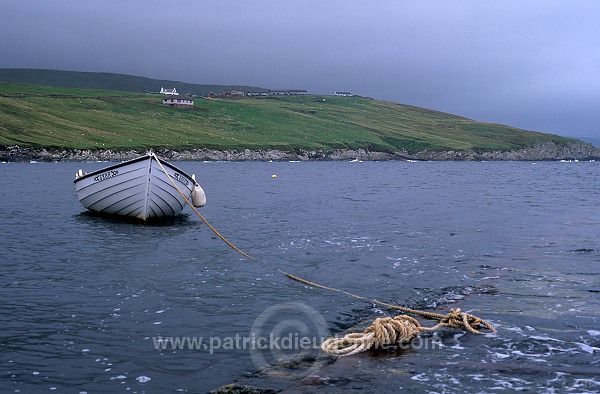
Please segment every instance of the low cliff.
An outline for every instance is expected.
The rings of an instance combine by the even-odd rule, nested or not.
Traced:
[[[600,159],[600,149],[590,144],[575,140],[568,143],[543,142],[512,151],[430,151],[426,150],[411,154],[404,151],[391,153],[368,151],[363,149],[353,150],[336,150],[332,152],[299,150],[295,152],[286,152],[278,150],[247,150],[237,151],[227,150],[197,149],[180,151],[159,149],[155,150],[158,155],[168,160],[227,161],[339,161],[355,160],[372,161],[397,160],[454,161],[532,161],[555,160],[595,160]],[[142,150],[92,150],[23,148],[18,146],[12,146],[0,150],[0,161],[9,162],[38,161],[42,162],[63,161],[120,161],[134,158],[147,152]]]

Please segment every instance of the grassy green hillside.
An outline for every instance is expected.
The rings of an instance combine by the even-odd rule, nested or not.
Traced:
[[[163,95],[141,94],[108,90],[85,90],[0,83],[0,146],[117,149],[167,148],[176,149],[209,148],[223,150],[259,149],[304,150],[365,149],[388,152],[404,150],[415,152],[423,150],[511,150],[540,141],[568,142],[566,138],[553,135],[526,131],[501,125],[478,122],[445,113],[388,102],[356,97],[306,96],[233,99],[195,99],[195,110],[177,109],[160,105]]]

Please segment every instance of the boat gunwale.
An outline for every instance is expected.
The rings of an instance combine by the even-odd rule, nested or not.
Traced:
[[[156,158],[150,155],[147,155],[112,165],[86,174],[80,177],[74,180],[75,185],[77,182],[87,178],[93,176],[118,168],[141,161],[146,160],[151,160]],[[163,165],[170,168],[183,175],[193,184],[197,183],[192,177],[182,170],[168,162],[156,157],[159,161]]]

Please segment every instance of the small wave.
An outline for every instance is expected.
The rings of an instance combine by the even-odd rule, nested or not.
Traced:
[[[419,288],[416,289],[417,293],[421,298],[421,300],[414,300],[415,304],[422,308],[436,308],[442,305],[452,304],[465,298],[470,295],[477,294],[498,294],[498,289],[492,285],[476,285],[474,286],[457,286],[447,287],[439,289]]]

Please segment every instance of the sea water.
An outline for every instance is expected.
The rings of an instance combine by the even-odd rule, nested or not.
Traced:
[[[244,162],[179,162],[175,165],[197,176],[207,195],[208,203],[200,212],[225,238],[256,259],[251,261],[224,244],[188,207],[174,220],[148,226],[90,215],[77,201],[72,180],[79,167],[89,172],[111,163],[0,163],[0,392],[116,393],[207,392],[225,383],[302,392],[366,391],[485,392],[528,390],[539,392],[600,392],[600,164],[595,162]],[[390,303],[441,313],[457,307],[490,321],[498,331],[494,334],[477,335],[446,328],[401,348],[373,351],[340,359],[324,356],[317,347],[326,337],[360,331],[378,317],[398,315],[382,306],[290,280],[278,269],[321,284]],[[420,320],[423,325],[435,325],[435,321]]]

